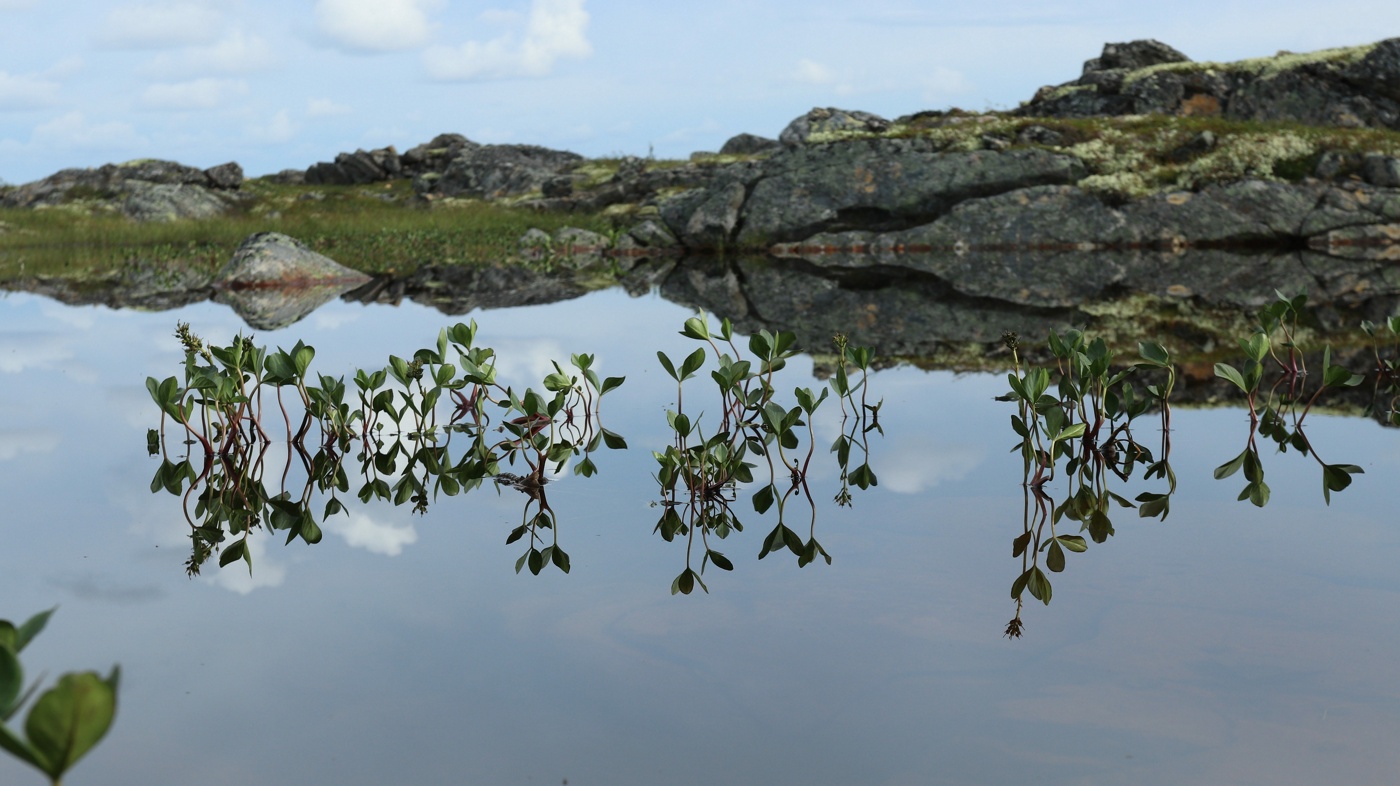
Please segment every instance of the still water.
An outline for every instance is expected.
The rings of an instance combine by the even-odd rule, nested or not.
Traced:
[[[328,521],[319,546],[255,532],[251,577],[242,562],[187,579],[188,529],[177,498],[148,490],[158,460],[146,456],[146,430],[160,422],[143,380],[177,374],[183,354],[172,333],[177,319],[217,342],[245,329],[228,308],[208,303],[162,314],[66,307],[29,294],[0,298],[0,618],[17,620],[58,605],[46,631],[23,653],[29,674],[123,667],[118,716],[110,734],[64,779],[69,785],[232,784],[975,784],[1390,783],[1400,769],[1399,529],[1395,525],[1400,436],[1364,420],[1310,416],[1309,437],[1329,461],[1359,464],[1366,473],[1324,506],[1318,464],[1295,453],[1263,456],[1273,498],[1264,510],[1236,501],[1242,479],[1213,480],[1212,469],[1239,453],[1248,435],[1242,409],[1175,410],[1172,459],[1181,484],[1166,522],[1118,513],[1116,536],[1070,557],[1048,607],[1026,597],[1024,637],[1005,639],[1025,493],[1001,377],[892,368],[871,377],[886,435],[871,445],[878,485],[837,508],[835,461],[813,461],[818,537],[833,559],[799,569],[788,551],[755,559],[770,524],[754,513],[723,545],[735,572],[707,571],[708,595],[671,596],[670,583],[685,565],[684,547],[651,534],[657,518],[654,450],[667,446],[676,386],[655,361],[657,349],[680,358],[696,346],[676,333],[691,311],[659,298],[607,291],[555,305],[476,312],[480,343],[496,348],[503,380],[532,385],[573,352],[596,352],[599,375],[628,378],[604,403],[604,420],[631,448],[594,454],[600,476],[561,478],[549,491],[573,571],[515,574],[520,547],[503,542],[521,518],[521,495],[491,485],[413,514],[408,505],[356,504]],[[259,345],[314,344],[316,372],[345,376],[430,344],[455,319],[410,303],[397,308],[333,302],[289,329],[255,335]],[[42,776],[7,757],[0,760],[0,784],[42,784]],[[781,389],[817,385],[809,359],[790,363]],[[818,444],[831,444],[839,425],[831,408],[817,423]],[[1156,486],[1136,479],[1115,489],[1128,498]]]

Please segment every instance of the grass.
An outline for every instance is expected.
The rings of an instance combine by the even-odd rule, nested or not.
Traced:
[[[50,208],[0,210],[0,280],[37,275],[76,276],[136,262],[221,266],[248,235],[265,230],[285,233],[349,267],[369,273],[405,273],[424,265],[488,264],[516,257],[518,237],[533,226],[550,231],[569,225],[606,233],[613,228],[604,216],[544,213],[469,200],[445,200],[427,205],[412,202],[411,184],[406,180],[368,186],[288,186],[261,179],[244,182],[245,204],[230,214],[216,220],[136,223],[83,197]]]

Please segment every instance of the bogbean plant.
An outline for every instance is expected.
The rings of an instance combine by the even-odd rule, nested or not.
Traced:
[[[1235,457],[1215,469],[1214,476],[1222,480],[1243,469],[1246,485],[1238,497],[1261,508],[1271,498],[1255,436],[1271,439],[1280,453],[1291,449],[1312,456],[1322,468],[1324,500],[1330,505],[1330,493],[1348,488],[1354,475],[1364,473],[1363,468],[1350,464],[1329,464],[1319,456],[1304,434],[1304,421],[1325,390],[1358,386],[1365,378],[1339,365],[1333,365],[1330,345],[1323,350],[1321,380],[1308,395],[1309,376],[1302,347],[1298,344],[1299,325],[1305,311],[1307,296],[1302,294],[1290,298],[1277,292],[1277,299],[1258,313],[1258,322],[1250,336],[1239,341],[1245,359],[1239,368],[1222,362],[1215,365],[1215,375],[1229,382],[1245,394],[1250,416],[1250,428],[1245,448]],[[1277,370],[1273,382],[1266,390],[1260,389],[1270,366]],[[1386,375],[1377,344],[1378,386]],[[1361,328],[1375,338],[1375,326],[1367,322]]]
[[[1385,408],[1378,413],[1382,422],[1395,426],[1400,426],[1400,316],[1393,316],[1387,319],[1383,329],[1379,329],[1370,321],[1363,322],[1362,329],[1371,338],[1376,373],[1373,400],[1377,405]],[[1392,353],[1392,357],[1385,357],[1384,352]]]
[[[715,330],[704,314],[687,320],[681,334],[704,344],[678,362],[658,351],[658,362],[677,385],[675,408],[665,414],[673,435],[672,445],[652,453],[659,465],[655,476],[660,486],[662,514],[653,530],[669,543],[682,536],[686,544],[685,568],[672,583],[672,593],[690,594],[697,585],[707,592],[703,577],[707,565],[732,571],[732,562],[713,543],[744,527],[735,507],[739,485],[755,483],[757,467],[760,485],[750,498],[753,509],[760,515],[776,508],[777,523],[764,540],[758,558],[786,549],[796,556],[799,567],[832,558],[815,537],[816,505],[807,479],[816,447],[813,415],[833,391],[842,405],[841,435],[830,449],[837,454],[842,484],[835,501],[840,505],[851,505],[850,485],[865,490],[879,483],[868,462],[868,432],[879,429],[878,414],[882,402],[868,402],[866,379],[873,357],[867,348],[851,347],[843,335],[836,336],[837,366],[828,389],[794,388],[795,406],[783,406],[778,397],[773,378],[796,353],[794,333],[761,331],[748,338],[749,360],[735,344],[732,323],[725,318]],[[687,405],[686,386],[706,365],[708,347],[716,363],[709,374],[719,398],[707,397],[708,411]],[[790,524],[792,509],[802,499],[810,511],[805,540]],[[861,463],[851,470],[853,452]]]
[[[1177,377],[1168,351],[1156,342],[1139,343],[1139,360],[1121,368],[1101,337],[1090,340],[1082,331],[1071,330],[1062,335],[1051,332],[1048,343],[1056,368],[1022,366],[1019,337],[1009,332],[1003,338],[1013,357],[1013,371],[1007,376],[1011,390],[997,400],[1017,403],[1019,412],[1011,417],[1013,430],[1021,440],[1011,449],[1022,455],[1026,492],[1022,532],[1013,541],[1013,557],[1023,561],[1010,593],[1017,611],[1005,630],[1008,637],[1020,637],[1023,626],[1021,615],[1024,592],[1048,605],[1054,591],[1044,568],[1055,574],[1065,569],[1067,552],[1086,552],[1088,544],[1082,534],[1062,533],[1056,527],[1065,519],[1079,523],[1079,531],[1100,544],[1115,532],[1109,515],[1114,505],[1132,509],[1135,505],[1109,488],[1109,473],[1126,483],[1141,464],[1144,479],[1161,478],[1168,482],[1165,492],[1144,492],[1136,498],[1139,517],[1167,518],[1177,479],[1170,465],[1170,397]],[[1132,422],[1155,407],[1162,413],[1160,459],[1133,437]],[[1063,502],[1057,506],[1045,486],[1057,477],[1061,464],[1070,487]],[[1144,386],[1145,395],[1139,394],[1129,379],[1140,371],[1152,372],[1156,381]]]
[[[262,526],[314,545],[323,535],[311,502],[315,491],[328,495],[320,520],[346,510],[338,494],[351,491],[343,460],[354,449],[365,481],[356,494],[364,502],[377,498],[425,512],[431,500],[476,489],[488,478],[528,494],[523,522],[508,535],[507,544],[529,536],[528,547],[516,565],[537,574],[550,563],[568,573],[570,556],[559,546],[556,518],[544,492],[545,483],[577,457],[573,472],[587,477],[598,472],[590,454],[599,447],[625,448],[625,440],[601,426],[600,398],[623,382],[623,377],[598,378],[592,355],[573,354],[568,372],[556,361],[538,391],[530,387],[520,392],[497,381],[494,350],[475,344],[477,325],[473,322],[441,330],[435,346],[419,349],[407,358],[392,356],[382,370],[355,372],[356,399],[349,399],[344,379],[321,375],[309,383],[309,368],[316,350],[299,342],[292,349],[269,352],[239,335],[226,347],[209,347],[182,322],[175,331],[185,350],[183,378],[147,379],[147,387],[163,414],[157,440],[163,448],[167,417],[175,421],[204,455],[198,472],[187,456],[177,462],[164,455],[150,488],[181,496],[193,547],[185,568],[192,577],[217,549],[221,567],[242,559],[253,569],[249,533]],[[287,455],[279,494],[269,495],[264,484],[264,459],[272,441],[262,423],[264,390],[272,387],[286,429]],[[308,481],[295,499],[285,488],[294,453],[300,460]],[[283,388],[292,388],[303,412],[295,427],[284,402]],[[520,464],[524,475],[502,471]],[[314,456],[307,442],[315,427]],[[454,439],[468,442],[460,451],[453,445]]]
[[[36,614],[18,627],[7,620],[0,620],[0,748],[44,773],[54,786],[60,786],[64,774],[105,736],[115,716],[120,669],[116,665],[105,679],[93,671],[63,674],[54,686],[38,696],[29,709],[22,734],[7,725],[33,697],[39,686],[38,681],[24,688],[24,672],[18,654],[45,628],[53,609]]]

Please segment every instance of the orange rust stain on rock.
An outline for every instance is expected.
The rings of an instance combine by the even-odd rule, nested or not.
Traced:
[[[1180,115],[1191,117],[1215,117],[1221,115],[1221,108],[1220,101],[1215,97],[1204,94],[1199,94],[1183,100],[1180,109]]]
[[[1188,192],[1176,192],[1167,196],[1168,203],[1174,205],[1181,205],[1187,203],[1192,198],[1192,194]]]

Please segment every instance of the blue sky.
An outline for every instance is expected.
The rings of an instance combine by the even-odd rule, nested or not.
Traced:
[[[862,109],[891,117],[929,108],[1011,108],[1042,85],[1071,80],[1105,42],[1155,37],[1199,60],[1225,60],[1364,43],[1400,34],[1400,5],[1391,1],[1275,2],[1028,2],[970,3],[869,0],[859,2],[757,0],[678,3],[590,0],[217,0],[96,1],[92,0],[0,0],[0,181],[24,183],[63,168],[158,156],[204,167],[236,159],[250,176],[331,159],[338,151],[394,145],[401,151],[447,130],[486,143],[527,142],[597,155],[629,154],[683,157],[696,150],[713,150],[739,131],[775,136],[789,120],[816,105]]]

